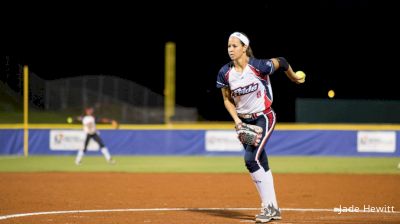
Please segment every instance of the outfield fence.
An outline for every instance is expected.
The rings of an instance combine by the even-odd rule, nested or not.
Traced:
[[[281,125],[276,128],[265,148],[269,155],[306,155],[329,156],[374,156],[395,157],[400,156],[400,125],[394,125],[285,125]],[[100,134],[113,154],[122,155],[243,155],[243,147],[238,140],[231,124],[210,124],[206,125],[186,124],[177,124],[175,125],[150,125],[122,126],[120,130],[115,130],[108,126],[100,126]],[[29,133],[29,154],[68,155],[75,154],[77,150],[82,148],[85,135],[81,130],[80,125],[37,125],[30,128]],[[23,155],[23,130],[17,125],[12,126],[2,125],[0,129],[0,154],[7,155]],[[98,151],[98,146],[92,141],[89,147],[89,151]]]

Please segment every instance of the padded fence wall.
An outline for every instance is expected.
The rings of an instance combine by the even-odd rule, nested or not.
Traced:
[[[243,148],[237,139],[234,130],[208,130],[101,130],[100,135],[112,154],[117,155],[243,155]],[[275,130],[265,148],[269,155],[302,155],[325,156],[400,156],[400,131],[396,130],[363,131],[351,130]],[[82,148],[85,135],[81,130],[55,129],[30,129],[29,134],[29,155],[74,155],[78,149]],[[23,155],[23,131],[19,129],[0,129],[0,155]],[[98,146],[92,141],[89,146],[89,153],[98,153]]]

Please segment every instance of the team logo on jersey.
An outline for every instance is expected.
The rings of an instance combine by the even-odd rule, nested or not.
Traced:
[[[255,83],[251,84],[247,86],[243,87],[239,87],[239,88],[233,90],[232,93],[233,97],[244,95],[248,94],[257,90],[258,88],[258,83]]]

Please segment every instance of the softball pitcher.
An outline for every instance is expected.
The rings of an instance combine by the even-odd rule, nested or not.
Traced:
[[[257,188],[261,201],[261,213],[256,216],[256,222],[264,223],[273,220],[277,220],[281,219],[281,213],[276,198],[272,174],[268,163],[268,159],[264,147],[273,131],[276,123],[276,116],[271,107],[273,97],[271,84],[269,76],[278,70],[285,72],[289,79],[298,84],[305,82],[305,76],[302,77],[294,72],[286,59],[282,57],[269,59],[256,59],[253,55],[248,37],[244,34],[239,32],[235,32],[230,35],[228,42],[228,52],[231,62],[223,66],[220,70],[217,77],[217,88],[221,88],[225,107],[235,122],[235,127],[241,127],[243,123],[260,126],[263,129],[260,143],[252,145],[244,144],[245,152],[244,156],[245,164]]]

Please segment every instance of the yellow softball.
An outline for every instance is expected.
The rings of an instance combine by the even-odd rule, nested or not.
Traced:
[[[302,71],[298,71],[295,73],[299,83],[303,83],[305,82],[305,78],[306,76],[304,72]]]

